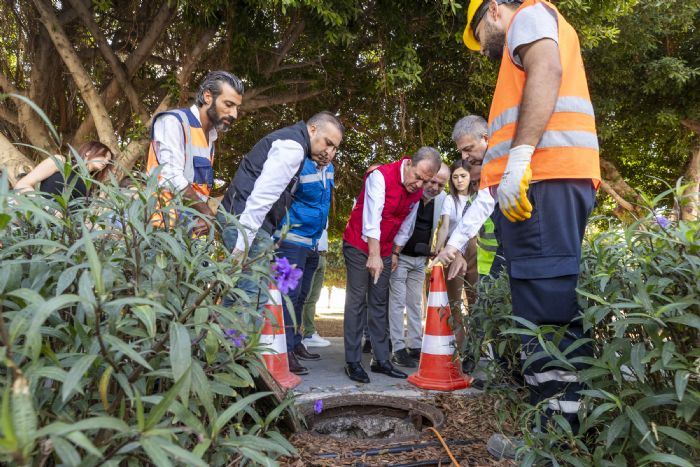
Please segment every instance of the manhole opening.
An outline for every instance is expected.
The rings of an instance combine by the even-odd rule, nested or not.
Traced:
[[[323,409],[317,414],[318,404],[306,404],[300,407],[306,418],[308,428],[311,433],[321,436],[328,436],[339,439],[386,440],[390,439],[394,441],[417,439],[423,430],[429,427],[439,427],[444,419],[441,411],[432,405],[405,398],[368,395],[350,395],[323,399]]]

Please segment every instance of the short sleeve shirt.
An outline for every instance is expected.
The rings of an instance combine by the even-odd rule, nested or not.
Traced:
[[[523,8],[516,14],[511,24],[507,34],[508,48],[510,56],[513,61],[517,66],[522,68],[522,63],[520,57],[514,52],[520,47],[524,45],[530,44],[541,39],[550,39],[558,43],[558,19],[556,11],[541,2],[537,4]]]
[[[450,237],[459,223],[463,213],[470,203],[469,197],[464,195],[459,195],[456,203],[454,196],[448,195],[445,199],[442,208],[441,216],[449,215],[449,222],[448,235]]]

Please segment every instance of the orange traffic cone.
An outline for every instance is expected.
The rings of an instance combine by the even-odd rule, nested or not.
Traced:
[[[275,380],[283,387],[289,389],[293,388],[300,384],[301,378],[289,371],[282,302],[282,297],[279,291],[272,282],[269,287],[270,297],[265,307],[265,314],[260,343],[268,348],[262,351],[264,361],[267,368]]]
[[[448,319],[451,315],[448,298],[443,266],[439,264],[432,268],[428,298],[427,316],[421,351],[419,370],[408,377],[408,381],[419,388],[446,391],[468,388],[471,384],[472,378],[463,374],[459,360],[453,361],[455,335],[448,323]]]

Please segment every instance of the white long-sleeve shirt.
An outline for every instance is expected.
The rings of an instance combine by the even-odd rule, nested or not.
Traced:
[[[451,235],[447,243],[449,245],[464,251],[470,239],[476,236],[481,228],[493,211],[496,203],[488,188],[479,190],[475,199],[460,220],[455,230]]]
[[[184,176],[185,158],[185,142],[183,136],[183,128],[177,117],[166,114],[156,119],[154,126],[154,138],[158,143],[158,158],[160,169],[160,183],[165,186],[172,186],[175,191],[181,191],[191,184],[193,180],[189,180]],[[217,131],[213,127],[208,134],[208,140],[210,152],[213,145],[217,137]],[[201,125],[198,106],[194,105],[189,108]]]
[[[384,177],[380,171],[374,170],[367,178],[365,182],[365,197],[363,209],[363,219],[362,238],[365,242],[369,238],[375,239],[379,241],[381,237],[381,231],[380,227],[385,200],[386,188]],[[413,207],[399,229],[393,243],[399,246],[404,246],[412,235],[417,214],[419,203],[415,203]],[[404,178],[404,168],[407,161],[403,161],[400,168],[401,181],[403,184]]]
[[[239,231],[235,248],[239,250],[245,250],[245,234],[250,245],[272,206],[280,197],[283,192],[299,169],[304,160],[305,155],[304,150],[298,142],[291,140],[276,140],[272,144],[260,175],[255,182],[253,189],[246,201],[246,206],[239,219],[241,224],[248,228],[244,233]]]

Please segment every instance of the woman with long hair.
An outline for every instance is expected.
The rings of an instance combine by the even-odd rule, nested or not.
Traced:
[[[470,176],[471,164],[466,160],[459,159],[450,166],[451,175],[449,181],[449,195],[445,199],[441,214],[441,224],[437,236],[436,251],[441,250],[467,210],[471,203],[470,188]],[[464,325],[462,320],[463,292],[465,279],[464,275],[459,275],[447,281],[447,292],[454,323],[455,336],[458,346],[462,345],[465,335]]]
[[[77,172],[71,171],[67,181],[61,169],[61,165],[65,163],[66,159],[63,155],[57,155],[46,159],[40,163],[30,172],[18,181],[13,188],[20,192],[34,191],[36,184],[39,184],[39,191],[48,196],[61,194],[66,186],[73,184],[71,199],[86,198],[89,194],[86,184],[80,177],[76,177]],[[81,145],[77,151],[77,156],[83,160],[94,181],[101,182],[106,180],[109,175],[113,154],[107,146],[97,141],[89,141]]]

